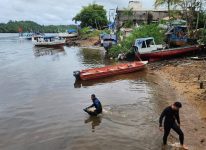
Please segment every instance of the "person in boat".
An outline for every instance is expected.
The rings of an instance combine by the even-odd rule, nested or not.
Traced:
[[[95,94],[92,94],[91,97],[91,99],[93,103],[92,105],[84,109],[84,111],[88,113],[88,114],[92,116],[96,116],[101,113],[102,113],[102,106],[100,101],[96,98]],[[91,108],[96,108],[93,110],[91,110]]]
[[[176,102],[174,103],[170,106],[166,107],[161,114],[159,120],[159,125],[160,131],[163,131],[163,128],[164,130],[163,143],[163,145],[166,145],[167,143],[167,139],[171,129],[173,129],[179,136],[180,143],[182,148],[184,149],[188,149],[187,146],[184,145],[184,135],[181,129],[180,128],[180,123],[179,110],[182,106],[183,105],[179,102]],[[164,117],[164,128],[162,126],[162,123]]]

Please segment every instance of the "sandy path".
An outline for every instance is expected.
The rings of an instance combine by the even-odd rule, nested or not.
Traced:
[[[154,69],[154,66],[158,64],[153,64],[149,66],[151,72],[155,74],[159,77],[158,82],[160,90],[167,95],[167,99],[170,104],[177,100],[183,102],[183,107],[180,112],[181,120],[181,126],[184,132],[185,136],[185,143],[193,150],[206,150],[206,99],[205,101],[206,94],[205,89],[199,89],[199,83],[197,78],[200,73],[201,77],[201,80],[205,80],[206,64],[205,62],[197,62],[189,60],[186,62],[182,62],[174,65],[172,64],[162,66],[157,69]],[[171,137],[170,135],[170,142],[175,141],[179,138],[173,132]]]

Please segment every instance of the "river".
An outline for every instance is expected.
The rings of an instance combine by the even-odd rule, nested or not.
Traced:
[[[75,79],[73,76],[73,71],[86,68],[102,66],[115,63],[105,59],[105,52],[101,50],[84,49],[76,47],[65,47],[61,49],[43,48],[34,47],[31,41],[23,40],[19,40],[17,34],[0,34],[0,136],[0,149],[3,150],[104,150],[108,149],[113,150],[157,150],[161,149],[161,135],[158,129],[158,118],[163,104],[162,100],[164,96],[158,95],[155,83],[155,77],[146,70],[134,73],[97,80],[79,83],[75,83]],[[95,93],[102,103],[104,108],[104,114],[98,117],[89,117],[82,109],[91,104],[90,95]]]

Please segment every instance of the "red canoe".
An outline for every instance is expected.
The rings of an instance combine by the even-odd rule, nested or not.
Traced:
[[[137,38],[136,41],[135,39],[134,50],[138,59],[143,58],[141,59],[152,61],[162,59],[164,59],[175,56],[180,55],[186,54],[192,52],[196,52],[200,50],[201,49],[199,45],[187,46],[175,48],[164,49],[163,46],[159,45],[156,45],[153,37],[150,37],[146,38]]]
[[[137,71],[144,68],[148,62],[149,61],[134,61],[136,62],[128,63],[124,63],[116,65],[111,66],[107,66],[99,68],[85,69],[87,70],[78,71],[74,71],[73,74],[76,78],[76,79],[87,80],[96,79],[111,76],[121,74],[133,72]]]
[[[146,53],[138,54],[136,55],[140,55],[141,58],[148,60],[156,60],[163,59],[174,56],[185,54],[191,52],[195,52],[199,50],[200,50],[199,46],[189,46],[187,47],[182,47],[170,49],[159,50]]]

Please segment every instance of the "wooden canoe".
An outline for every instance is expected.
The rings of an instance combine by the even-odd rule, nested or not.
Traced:
[[[200,50],[200,47],[195,45],[195,46],[179,47],[180,48],[167,49],[154,51],[146,53],[136,54],[136,56],[139,55],[142,59],[151,60],[156,60],[163,59],[174,56],[181,55],[191,52],[195,52]]]
[[[137,61],[129,63],[124,63],[111,66],[107,66],[99,68],[85,69],[87,70],[78,71],[74,71],[73,74],[76,78],[76,79],[87,80],[96,79],[110,76],[114,76],[115,75],[129,73],[137,71],[144,68],[148,61]]]

